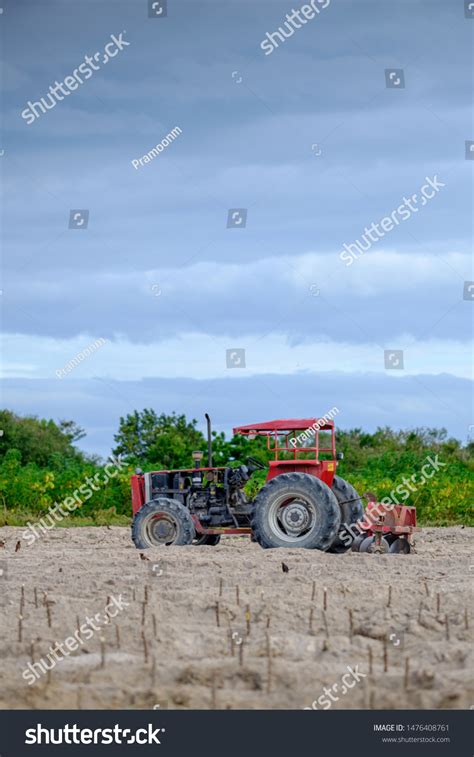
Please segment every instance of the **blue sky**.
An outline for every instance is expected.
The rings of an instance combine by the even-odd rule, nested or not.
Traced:
[[[81,445],[89,451],[107,455],[121,415],[146,406],[199,418],[208,410],[217,428],[280,417],[320,415],[337,405],[342,428],[443,426],[465,442],[472,426],[472,301],[463,293],[472,275],[472,162],[466,159],[466,141],[474,140],[471,108],[473,19],[465,19],[463,2],[333,0],[268,56],[259,45],[304,3],[168,0],[167,17],[149,18],[147,2],[4,1],[3,6],[3,128],[1,164],[3,193],[3,405],[21,413],[76,420],[88,433]],[[29,101],[37,101],[119,33],[129,44],[60,102],[30,124],[20,115]],[[365,228],[388,216],[425,184],[436,176],[443,187],[348,266],[340,257],[343,246],[361,238]],[[137,169],[132,165],[176,127],[182,131],[155,159]],[[98,338],[106,343],[61,379],[55,373]],[[87,229],[68,229],[72,209],[89,210]],[[228,210],[247,209],[246,228],[227,228]],[[403,370],[386,367],[384,351],[403,350]],[[245,367],[226,365],[226,350],[245,349]],[[402,69],[405,87],[386,87],[386,71]]]

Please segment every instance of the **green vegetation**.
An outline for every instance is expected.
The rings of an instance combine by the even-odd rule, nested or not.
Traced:
[[[152,410],[147,409],[121,417],[113,451],[127,464],[104,484],[104,462],[80,452],[74,445],[85,433],[73,422],[20,417],[9,411],[0,411],[0,428],[4,430],[0,440],[0,525],[20,525],[40,519],[54,503],[60,503],[93,478],[97,483],[96,490],[60,525],[124,525],[129,523],[131,513],[129,477],[137,465],[146,470],[191,466],[191,452],[195,449],[206,451],[206,441],[195,420],[187,421],[184,415],[158,415]],[[371,491],[379,498],[395,497],[402,503],[415,505],[421,525],[473,524],[472,508],[473,494],[474,443],[463,446],[443,430],[423,429],[396,432],[384,427],[371,435],[359,429],[337,432],[337,448],[344,453],[344,460],[338,465],[338,474],[352,482],[360,493]],[[250,454],[265,463],[269,458],[265,440],[236,437],[230,440],[214,432],[214,465],[241,464]],[[252,497],[265,480],[265,472],[257,471],[247,486],[247,493]]]

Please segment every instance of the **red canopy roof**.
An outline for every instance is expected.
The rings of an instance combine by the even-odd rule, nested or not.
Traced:
[[[282,419],[259,423],[240,426],[233,429],[234,434],[254,432],[255,433],[270,433],[276,431],[285,431],[304,430],[319,423],[319,429],[330,429],[334,427],[334,421],[330,420],[325,420],[314,418],[306,418],[302,419]]]

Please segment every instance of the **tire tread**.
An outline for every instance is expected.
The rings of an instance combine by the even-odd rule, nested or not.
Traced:
[[[304,473],[291,472],[279,475],[267,482],[260,490],[255,498],[251,525],[254,538],[265,549],[278,547],[319,549],[323,551],[327,550],[337,533],[340,522],[340,510],[336,497],[328,486],[317,477]],[[308,542],[302,545],[286,543],[282,540],[278,543],[278,537],[269,538],[265,528],[265,511],[269,506],[274,495],[283,491],[293,491],[299,487],[306,496],[314,498],[319,507],[319,515],[322,522],[320,528],[315,531]]]

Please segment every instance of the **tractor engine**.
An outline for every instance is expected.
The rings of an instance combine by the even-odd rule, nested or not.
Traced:
[[[145,500],[150,501],[163,497],[176,500],[186,507],[192,515],[196,515],[203,526],[208,528],[232,525],[237,526],[248,526],[251,506],[242,490],[255,468],[251,465],[241,465],[235,468],[227,467],[201,468],[202,453],[196,452],[192,454],[196,466],[192,469],[184,470],[152,472],[144,474]]]
[[[257,459],[249,457],[246,465],[217,467],[213,465],[211,420],[207,413],[207,458],[205,467],[201,466],[204,454],[199,450],[192,453],[193,467],[185,469],[163,470],[144,472],[138,467],[131,479],[133,519],[132,526],[132,538],[138,548],[167,545],[203,544],[214,546],[219,542],[222,533],[241,534],[251,534],[251,522],[254,512],[254,503],[248,501],[243,489],[254,471],[265,468],[264,464]]]

